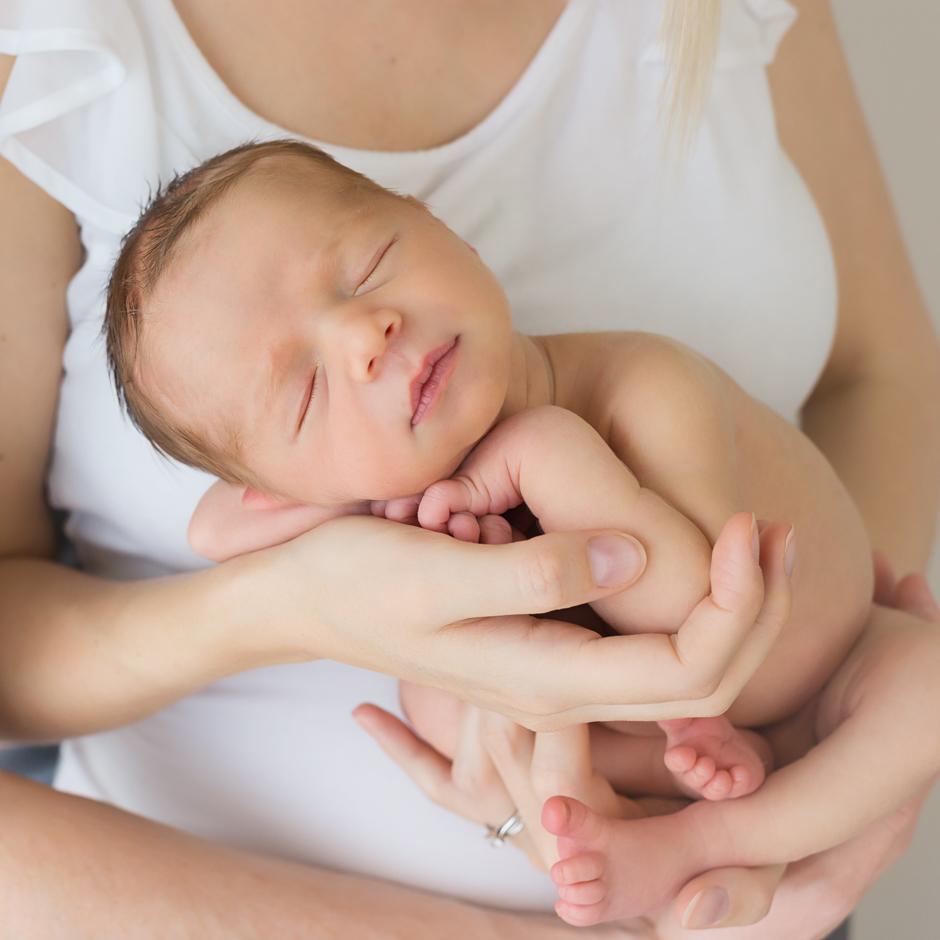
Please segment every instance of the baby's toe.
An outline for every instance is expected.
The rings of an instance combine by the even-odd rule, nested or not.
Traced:
[[[560,899],[555,905],[555,910],[559,917],[567,923],[576,927],[584,927],[596,925],[602,921],[606,909],[604,905],[599,904],[583,906],[571,903]]]
[[[575,905],[584,906],[597,904],[605,899],[607,892],[607,887],[603,881],[599,879],[595,880],[558,886],[558,894],[561,899]]]
[[[554,795],[544,803],[541,818],[542,825],[550,833],[577,846],[587,846],[603,842],[611,821],[602,817],[576,799]],[[572,848],[566,852],[570,855],[577,854],[582,848]]]
[[[732,787],[730,796],[735,798],[747,795],[757,789],[763,778],[762,774],[754,774],[749,766],[743,765],[735,765],[729,770],[732,780]]]
[[[705,756],[700,756],[695,762],[692,768],[683,775],[683,780],[686,784],[694,789],[701,790],[714,778],[716,771],[715,761],[711,757]]]
[[[694,767],[698,757],[697,753],[694,748],[686,745],[681,745],[667,749],[664,754],[664,765],[673,773],[687,773]]]
[[[569,886],[599,879],[606,869],[606,858],[598,853],[587,853],[560,860],[555,863],[550,870],[550,874],[553,881],[558,887],[565,885]]]
[[[702,794],[706,799],[714,801],[722,800],[728,798],[732,791],[733,781],[730,773],[725,770],[717,770],[713,776],[702,788]]]

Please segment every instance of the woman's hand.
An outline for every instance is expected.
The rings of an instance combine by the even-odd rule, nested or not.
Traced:
[[[643,561],[633,540],[615,532],[554,533],[523,542],[492,546],[464,543],[445,536],[368,517],[336,519],[285,545],[216,568],[235,593],[230,628],[242,633],[267,625],[256,641],[275,651],[269,662],[324,656],[455,693],[472,705],[499,713],[536,730],[552,730],[592,720],[656,720],[695,714],[723,714],[764,658],[789,613],[790,587],[783,564],[787,525],[768,525],[759,538],[752,516],[741,513],[730,520],[714,548],[711,570],[712,590],[676,634],[603,637],[583,628],[530,616],[615,594],[641,575]]]
[[[539,808],[546,795],[556,792],[574,796],[608,816],[636,811],[634,803],[614,796],[605,781],[596,781],[585,737],[579,745],[576,727],[559,734],[535,735],[501,717],[476,713],[473,736],[449,741],[438,733],[434,743],[456,757],[453,763],[392,716],[373,706],[361,706],[355,715],[433,800],[485,825],[496,825],[518,808],[527,826],[514,840],[538,868],[546,868],[555,858],[551,837],[540,827]],[[727,935],[758,940],[812,940],[826,936],[847,917],[870,886],[908,847],[927,789],[884,819],[843,844],[791,865],[721,869],[703,873],[683,887],[673,904],[656,913],[650,921],[637,921],[630,929],[667,940],[693,936],[692,930],[711,927],[717,940]],[[885,559],[876,557],[876,601],[907,611],[934,623],[940,623],[940,612],[922,576],[913,574],[896,583]],[[603,808],[610,796],[618,802]]]
[[[560,731],[536,733],[498,714],[481,711],[439,691],[407,684],[402,688],[402,705],[421,737],[396,717],[371,703],[357,707],[353,716],[433,802],[494,832],[516,813],[524,820],[524,829],[511,839],[537,869],[546,872],[558,858],[556,839],[541,826],[542,803],[554,794],[573,796],[604,816],[641,815],[632,802],[616,795],[607,780],[594,770],[588,725],[574,725]]]
[[[827,935],[847,917],[881,874],[905,852],[913,836],[920,809],[929,792],[929,787],[888,816],[845,843],[794,864],[756,869],[737,868],[708,872],[690,882],[679,893],[672,912],[662,911],[657,921],[663,940],[674,940],[693,935],[677,926],[729,928],[757,924],[753,931],[736,929],[726,937],[744,940],[810,940]],[[940,624],[940,610],[922,574],[910,574],[897,582],[885,555],[875,552],[875,603],[905,611],[931,623]],[[720,940],[726,936],[722,930],[708,935]]]

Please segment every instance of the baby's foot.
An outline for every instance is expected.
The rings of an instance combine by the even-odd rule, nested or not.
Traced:
[[[693,798],[720,800],[748,795],[760,786],[770,765],[771,755],[769,744],[757,733],[735,728],[724,716],[709,718],[687,718],[659,722],[660,727],[665,731],[667,740],[664,761],[682,791]]]
[[[559,899],[554,909],[562,919],[576,927],[645,915],[670,900],[689,879],[709,867],[707,840],[693,815],[705,805],[699,804],[670,815],[628,820],[604,818],[574,798],[555,796],[544,803],[542,818],[544,829],[556,836],[560,860],[551,867],[551,876],[558,889]]]

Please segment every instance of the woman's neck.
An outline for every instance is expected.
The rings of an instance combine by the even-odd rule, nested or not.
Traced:
[[[497,421],[502,421],[521,411],[542,405],[554,404],[555,394],[555,380],[550,360],[541,342],[537,339],[514,331],[510,353],[509,382],[507,393]]]

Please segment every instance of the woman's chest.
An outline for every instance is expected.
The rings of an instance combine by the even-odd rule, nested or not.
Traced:
[[[263,5],[249,0],[173,0],[174,6],[197,46],[231,91],[254,112],[274,124],[313,139],[366,150],[411,151],[435,147],[460,137],[483,120],[510,91],[543,43],[565,6],[564,0],[474,0],[458,3],[428,3],[424,0],[312,0],[270,0]]]

